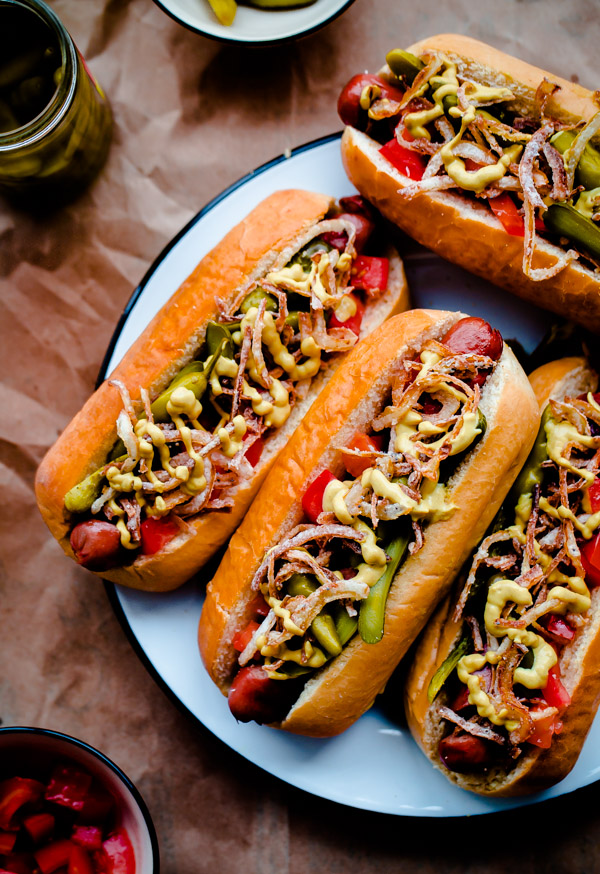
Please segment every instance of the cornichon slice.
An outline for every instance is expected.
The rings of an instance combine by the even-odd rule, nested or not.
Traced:
[[[409,535],[403,535],[392,540],[385,550],[390,559],[381,577],[371,588],[368,597],[361,603],[358,623],[358,627],[361,637],[366,643],[375,644],[381,640],[384,630],[385,608],[390,587],[399,566],[406,552],[409,541]]]
[[[105,479],[105,473],[106,465],[95,471],[74,487],[66,494],[64,501],[65,507],[69,513],[82,513],[88,511],[94,502],[100,495],[102,491],[102,486]],[[128,456],[123,454],[120,458],[112,459],[116,462],[124,461]]]
[[[469,647],[469,638],[464,636],[458,644],[440,666],[435,673],[430,682],[427,693],[428,701],[432,703],[455,668],[462,657],[468,653]]]

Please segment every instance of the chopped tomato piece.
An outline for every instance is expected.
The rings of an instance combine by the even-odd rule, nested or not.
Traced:
[[[233,647],[239,652],[243,652],[256,630],[260,627],[258,622],[251,620],[245,628],[235,634],[232,641]]]
[[[489,205],[493,213],[499,219],[507,233],[511,235],[524,237],[524,222],[523,218],[520,214],[516,205],[508,193],[504,193],[488,200]]]
[[[591,513],[597,513],[600,509],[600,479],[595,479],[591,484],[588,489],[588,495],[591,507]]]
[[[533,721],[533,732],[526,738],[527,742],[547,750],[551,745],[553,735],[559,732],[562,727],[562,723],[558,720],[558,716],[555,712],[542,716],[536,718],[536,710],[532,709],[531,714]]]
[[[389,261],[386,257],[365,256],[360,254],[355,260],[352,266],[351,275],[351,284],[357,289],[363,290],[370,294],[375,294],[387,288],[389,272]]]
[[[13,777],[0,783],[0,828],[9,831],[18,830],[19,826],[13,822],[14,815],[25,804],[38,801],[41,797],[44,790],[43,783],[27,778]]]
[[[495,197],[488,200],[489,205],[492,211],[500,221],[508,234],[515,236],[524,237],[525,232],[524,217],[520,214],[517,206],[509,194],[505,192]],[[537,230],[542,232],[547,229],[542,219],[536,217],[535,222],[535,226]],[[474,169],[478,169],[478,165],[474,165]]]
[[[50,782],[45,793],[46,800],[77,811],[81,810],[91,785],[92,779],[91,775],[72,766],[59,766],[54,769]]]
[[[121,828],[117,828],[103,843],[103,850],[108,859],[108,863],[107,874],[135,874],[135,861],[133,847],[126,831]]]
[[[94,874],[94,870],[90,856],[86,850],[82,847],[77,845],[73,845],[68,867],[68,874]]]
[[[302,506],[305,514],[311,521],[316,523],[319,515],[323,512],[323,499],[325,490],[328,484],[337,478],[328,470],[323,470],[308,487],[302,498]]]
[[[68,864],[74,846],[69,839],[65,839],[56,841],[41,848],[35,851],[34,856],[43,874],[50,874],[60,868]]]
[[[37,873],[38,869],[35,860],[29,853],[13,853],[4,857],[3,863],[4,867],[0,870],[0,874],[34,874],[34,869]]]
[[[354,225],[356,231],[356,235],[354,241],[354,247],[359,254],[365,246],[375,227],[375,223],[365,215],[354,212],[343,212],[336,217],[346,221]]]
[[[353,439],[347,448],[362,451],[373,451],[380,452],[383,448],[383,435],[367,435],[359,432]],[[373,457],[368,457],[345,455],[345,461],[346,469],[352,476],[357,477],[361,476],[364,471],[373,466]]]
[[[413,180],[421,180],[423,176],[426,166],[426,161],[420,154],[402,146],[395,137],[379,149],[381,155],[385,158],[398,170],[404,175]]]
[[[462,684],[460,690],[452,702],[451,709],[457,712],[466,708],[469,704],[468,698],[470,693],[468,687]]]
[[[83,807],[79,813],[77,822],[98,826],[99,823],[103,823],[113,811],[115,806],[115,798],[101,786],[92,789],[86,798]]]
[[[157,553],[163,549],[179,532],[179,527],[176,521],[168,516],[163,517],[148,517],[142,522],[140,527],[141,533],[141,553],[145,555],[152,555]]]
[[[571,641],[575,635],[575,630],[563,617],[553,614],[549,614],[541,623],[552,637],[560,644],[564,645]]]
[[[0,831],[0,854],[7,854],[11,852],[13,848],[17,838],[17,832]]]
[[[71,838],[72,842],[88,850],[99,850],[102,846],[102,830],[96,826],[85,826],[79,825],[74,827]]]
[[[588,586],[593,587],[600,585],[600,532],[584,544],[581,549],[581,557],[586,576],[586,582]]]
[[[563,685],[560,679],[560,670],[558,664],[549,670],[547,686],[543,690],[544,698],[549,705],[555,707],[560,711],[567,707],[570,703],[570,696]]]
[[[42,812],[31,815],[24,819],[22,824],[35,844],[40,843],[50,837],[54,829],[55,819],[52,814],[46,812]]]
[[[360,329],[365,307],[359,296],[351,293],[349,296],[356,305],[356,310],[354,314],[344,321],[340,321],[337,316],[335,311],[332,311],[328,324],[328,328],[349,328],[357,337],[360,333]]]
[[[252,601],[249,606],[249,612],[255,616],[264,618],[268,615],[270,608],[262,594],[258,594]]]
[[[249,447],[243,455],[252,467],[256,467],[261,457],[264,446],[264,441],[262,438],[258,437]]]

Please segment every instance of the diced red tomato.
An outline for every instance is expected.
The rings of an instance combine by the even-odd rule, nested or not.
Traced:
[[[88,850],[99,850],[102,846],[102,830],[96,826],[86,826],[78,825],[74,827],[71,839],[73,843]]]
[[[168,516],[163,517],[148,517],[142,522],[140,527],[141,533],[141,553],[145,555],[152,555],[157,553],[163,549],[179,532],[179,527],[176,521]]]
[[[600,511],[600,479],[595,479],[591,484],[588,489],[588,497],[590,502],[591,508],[591,512],[594,513]]]
[[[547,684],[543,691],[544,698],[549,705],[555,707],[560,711],[567,707],[570,703],[570,696],[563,685],[560,679],[560,670],[558,664],[549,671]]]
[[[45,812],[40,812],[27,817],[23,821],[23,825],[31,838],[36,844],[40,843],[50,837],[54,829],[55,819],[52,814]]]
[[[507,233],[511,235],[524,237],[524,222],[523,218],[519,213],[516,205],[508,193],[504,193],[488,200],[489,205],[495,216],[499,219]]]
[[[585,578],[588,586],[593,588],[600,585],[600,531],[589,541],[585,542],[581,549],[581,557],[586,576]]]
[[[347,448],[362,451],[375,451],[380,452],[383,448],[383,435],[367,435],[359,432],[353,439]],[[346,455],[345,458],[346,469],[352,476],[357,477],[361,476],[364,471],[373,466],[373,459],[368,457]]]
[[[68,864],[74,846],[69,839],[62,839],[49,844],[35,851],[34,856],[43,874],[50,874],[60,868]]]
[[[14,815],[25,804],[38,801],[41,797],[44,790],[43,784],[37,781],[28,778],[12,777],[0,783],[0,828],[7,831],[18,830],[19,824],[14,824]]]
[[[563,617],[553,614],[549,614],[542,623],[548,632],[558,644],[564,645],[571,641],[575,635],[575,630]]]
[[[458,693],[454,699],[451,705],[451,709],[457,712],[466,708],[469,704],[468,697],[469,699],[469,690],[466,685],[462,685]]]
[[[262,594],[258,594],[249,605],[249,611],[253,616],[264,618],[268,615],[270,608]]]
[[[253,620],[251,620],[245,628],[235,634],[232,641],[233,647],[239,652],[243,652],[255,632],[259,627],[259,623]]]
[[[489,205],[492,211],[500,221],[508,234],[515,236],[524,237],[525,230],[524,219],[520,214],[517,206],[511,197],[508,193],[503,193],[495,197],[488,200]],[[537,230],[542,232],[546,231],[546,227],[542,219],[536,217],[535,222],[535,226]],[[473,169],[478,169],[479,165],[475,165]]]
[[[45,793],[46,800],[77,811],[81,810],[91,785],[92,779],[91,775],[72,766],[68,765],[55,767],[50,782]]]
[[[421,411],[424,415],[432,415],[438,412],[442,408],[442,404],[440,401],[432,399],[429,394],[424,394],[419,400]]]
[[[262,438],[258,437],[250,446],[244,454],[245,457],[252,467],[256,467],[261,457],[264,446],[264,441]]]
[[[358,572],[356,568],[344,568],[340,571],[344,580],[352,579],[352,578],[356,576]]]
[[[0,869],[0,874],[33,874],[33,872],[38,870],[34,858],[30,854],[24,853],[13,853],[4,857],[3,862],[4,868]]]
[[[112,812],[115,806],[115,800],[113,796],[102,787],[95,787],[88,795],[78,816],[78,822],[84,824],[97,825],[104,822]]]
[[[17,838],[17,832],[0,831],[0,854],[7,854],[11,852],[13,848]]]
[[[68,874],[94,874],[94,870],[91,858],[87,851],[82,846],[74,845],[72,849],[68,867]]]
[[[404,175],[413,180],[421,180],[423,176],[426,166],[426,161],[420,154],[402,146],[395,137],[379,149],[381,155],[385,158],[398,170]]]
[[[372,295],[377,293],[387,288],[389,272],[389,260],[384,257],[366,256],[360,255],[354,261],[351,272],[351,284],[357,289],[363,290]]]
[[[108,865],[107,874],[135,874],[135,861],[133,848],[127,832],[123,828],[118,828],[103,842],[103,850],[108,859]]]
[[[340,321],[337,317],[335,311],[332,311],[328,324],[328,328],[349,328],[357,337],[360,333],[360,329],[365,308],[365,305],[357,295],[352,293],[348,296],[355,302],[356,310],[354,314],[344,321]]]
[[[562,727],[562,723],[560,722],[556,713],[551,713],[541,717],[536,717],[536,710],[533,708],[531,714],[533,718],[533,732],[526,738],[527,742],[547,750],[551,745],[553,735],[559,732]]]
[[[302,506],[305,514],[312,522],[316,523],[319,515],[323,512],[323,498],[325,490],[328,484],[337,478],[328,470],[324,470],[316,477],[308,487],[302,498]]]

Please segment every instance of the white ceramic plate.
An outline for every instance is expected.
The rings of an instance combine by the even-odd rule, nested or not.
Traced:
[[[210,573],[170,594],[156,595],[108,586],[114,605],[133,644],[154,676],[189,713],[238,753],[279,778],[316,795],[360,808],[386,813],[438,817],[488,813],[561,795],[595,781],[600,774],[600,718],[595,722],[575,769],[563,782],[544,793],[524,799],[503,801],[479,798],[451,785],[422,755],[405,728],[391,721],[377,705],[341,736],[326,740],[303,738],[256,725],[237,724],[230,714],[226,700],[209,679],[199,658],[196,639],[203,585]],[[278,158],[241,180],[208,205],[178,236],[159,257],[134,294],[115,334],[114,343],[107,355],[105,371],[109,373],[174,289],[185,279],[205,253],[265,196],[280,188],[296,187],[328,192],[337,198],[353,192],[340,163],[338,134],[296,149],[290,158]],[[414,305],[462,310],[486,318],[508,338],[516,337],[530,353],[546,331],[548,316],[455,267],[411,242],[406,246],[405,259]]]
[[[214,39],[229,42],[244,43],[248,45],[261,45],[282,43],[311,33],[319,29],[340,15],[355,0],[318,0],[309,6],[285,9],[264,9],[247,6],[239,6],[232,26],[225,26],[220,23],[207,0],[153,0],[157,5],[173,18],[192,30]]]

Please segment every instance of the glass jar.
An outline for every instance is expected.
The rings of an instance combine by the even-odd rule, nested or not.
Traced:
[[[95,177],[105,161],[109,149],[112,121],[109,105],[101,88],[92,76],[69,34],[53,11],[40,0],[0,0],[0,192],[36,202],[61,202],[74,196]]]

